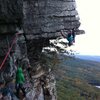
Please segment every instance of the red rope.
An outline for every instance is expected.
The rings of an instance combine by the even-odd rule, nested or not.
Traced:
[[[7,53],[3,61],[0,66],[0,70],[1,70],[3,66],[5,63],[5,62],[7,59],[12,49],[13,45],[14,45],[16,40],[16,35],[12,42],[11,47],[9,48]],[[18,33],[17,32],[17,34],[18,34]]]
[[[65,38],[66,38],[64,34],[61,32],[61,35]]]

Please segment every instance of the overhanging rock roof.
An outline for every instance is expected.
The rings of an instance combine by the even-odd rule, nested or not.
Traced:
[[[46,38],[47,36],[47,38],[51,38],[59,36],[59,32],[62,30],[67,30],[75,28],[76,30],[78,29],[80,25],[79,18],[76,8],[75,0],[34,0],[34,1],[32,0],[28,1],[30,0],[25,0],[23,5],[24,19],[23,24],[24,22],[23,27],[24,31],[27,37],[32,37],[30,36],[34,35],[33,38],[37,37],[38,38],[42,36]]]
[[[17,28],[20,27],[23,29],[26,36],[26,37],[30,38],[32,35],[33,39],[35,38],[42,38],[40,37],[49,38],[55,38],[59,36],[59,32],[62,30],[68,30],[74,28],[76,28],[77,31],[80,25],[79,18],[76,8],[75,0],[5,0],[0,0],[0,34],[3,33],[9,33],[7,34],[15,33]]]

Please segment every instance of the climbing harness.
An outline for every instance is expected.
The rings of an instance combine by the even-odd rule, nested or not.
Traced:
[[[0,70],[1,70],[3,66],[5,63],[5,62],[7,59],[11,51],[14,44],[15,44],[17,35],[21,33],[16,33],[11,45],[8,50],[8,52],[7,52],[5,57],[3,61],[0,66]]]

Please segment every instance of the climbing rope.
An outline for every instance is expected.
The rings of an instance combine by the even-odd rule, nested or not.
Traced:
[[[63,33],[62,31],[60,32],[63,37],[66,38],[66,37]]]
[[[16,33],[11,45],[9,49],[8,48],[8,52],[7,52],[3,61],[0,66],[0,70],[1,70],[7,59],[12,49],[12,48],[16,41],[16,38],[19,33]]]

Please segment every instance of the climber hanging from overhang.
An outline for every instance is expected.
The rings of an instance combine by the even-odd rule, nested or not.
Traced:
[[[73,44],[75,41],[75,35],[76,37],[75,33],[75,29],[73,28],[71,31],[70,29],[66,35],[65,35],[63,31],[61,31],[61,35],[68,40],[68,46],[74,45]]]

